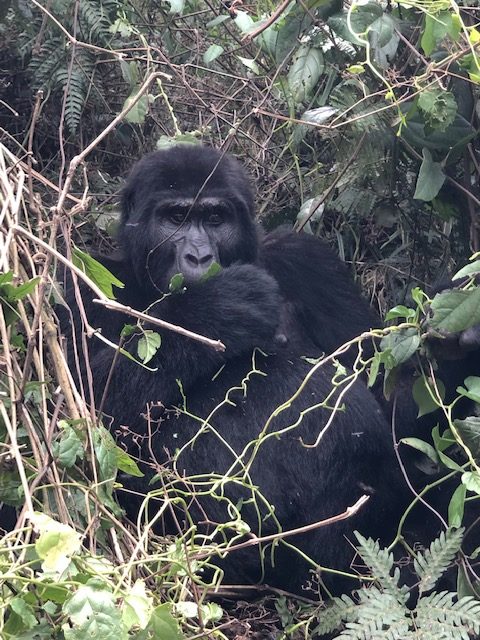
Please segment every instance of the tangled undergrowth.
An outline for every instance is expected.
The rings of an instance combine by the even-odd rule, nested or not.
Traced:
[[[268,227],[283,221],[325,237],[353,269],[381,312],[396,304],[389,317],[397,326],[371,335],[377,346],[371,362],[359,356],[354,377],[367,368],[371,385],[382,370],[387,386],[395,384],[395,369],[417,353],[423,357],[433,309],[444,309],[440,329],[458,332],[478,322],[477,258],[468,265],[460,290],[440,294],[433,302],[418,289],[443,276],[479,248],[478,216],[479,192],[478,88],[480,83],[478,8],[472,3],[443,0],[415,0],[399,3],[323,1],[228,3],[170,0],[163,2],[111,0],[41,2],[5,2],[0,11],[0,58],[2,65],[0,128],[0,336],[0,502],[19,507],[17,528],[0,540],[0,635],[8,640],[111,638],[309,638],[324,632],[344,638],[466,638],[479,631],[477,550],[459,556],[457,595],[429,590],[458,552],[464,507],[480,496],[478,417],[455,422],[435,378],[435,369],[422,359],[415,395],[423,413],[440,407],[449,428],[433,432],[433,446],[418,440],[407,443],[459,480],[450,502],[448,531],[427,551],[408,550],[423,592],[416,609],[405,609],[405,594],[396,581],[389,550],[378,550],[371,541],[357,540],[367,590],[335,600],[328,609],[318,601],[317,574],[303,599],[257,591],[260,601],[248,603],[237,589],[234,604],[221,600],[221,573],[207,580],[201,570],[222,544],[199,539],[193,528],[177,538],[160,537],[141,521],[128,524],[114,499],[119,473],[139,474],[136,461],[119,448],[79,391],[66,362],[54,308],[63,301],[55,274],[60,262],[84,271],[105,301],[110,284],[81,251],[112,249],[118,216],[115,197],[132,159],[155,147],[197,140],[228,148],[241,155],[258,187],[258,213]],[[471,376],[457,393],[480,403],[479,379]],[[1,524],[14,524],[18,516],[3,508]],[[162,509],[168,509],[167,493],[156,492]],[[237,517],[238,536],[247,535]],[[376,578],[373,588],[365,564]]]

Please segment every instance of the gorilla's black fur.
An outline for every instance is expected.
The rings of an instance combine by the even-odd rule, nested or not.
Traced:
[[[148,365],[157,369],[150,372],[123,356],[117,357],[112,370],[113,350],[95,337],[88,342],[97,409],[109,380],[102,411],[113,418],[113,431],[123,426],[145,438],[139,447],[144,461],[152,463],[150,476],[158,469],[151,457],[163,464],[201,429],[201,434],[178,456],[177,469],[181,475],[207,478],[227,473],[235,479],[218,483],[215,499],[190,500],[194,517],[212,524],[232,519],[221,496],[228,496],[252,531],[263,536],[278,531],[274,518],[259,498],[254,506],[248,484],[259,489],[268,502],[276,507],[274,515],[285,531],[340,514],[364,493],[371,498],[355,517],[288,539],[320,565],[345,571],[354,555],[349,541],[355,529],[388,543],[399,518],[410,498],[394,454],[389,427],[375,398],[359,380],[344,395],[332,424],[316,448],[305,448],[302,443],[313,443],[332,412],[317,406],[331,392],[335,366],[323,366],[310,378],[296,398],[270,421],[273,411],[294,395],[313,366],[303,356],[317,357],[379,323],[343,266],[324,244],[308,236],[279,230],[263,237],[254,222],[253,196],[243,168],[232,158],[210,148],[187,146],[149,154],[135,166],[124,190],[122,204],[121,254],[101,260],[126,286],[115,290],[120,302],[209,337],[222,340],[227,350],[222,353],[182,335],[153,326],[147,327],[162,334],[161,347]],[[261,580],[288,589],[297,589],[307,576],[306,566],[283,543],[275,551],[275,567],[265,553],[265,575],[260,574],[259,548],[231,553],[224,565],[227,580],[237,582]],[[89,324],[117,343],[124,325],[132,322],[131,318],[94,304],[87,289],[81,286]],[[80,349],[82,325],[72,291],[66,294],[73,310],[73,324],[65,315],[62,322],[72,364],[75,345]],[[184,272],[187,289],[158,301],[176,271]],[[161,420],[154,424],[146,422],[147,405],[161,403]],[[128,481],[128,488],[145,492],[151,489],[147,478]],[[200,277],[213,262],[221,263],[222,271],[206,280]],[[128,512],[138,507],[127,492],[118,496]],[[125,347],[135,355],[138,336],[130,337]],[[336,589],[341,585],[325,574],[327,584]],[[137,453],[133,440],[128,440],[129,451]],[[327,403],[332,407],[338,393]],[[234,460],[243,453],[242,464]]]

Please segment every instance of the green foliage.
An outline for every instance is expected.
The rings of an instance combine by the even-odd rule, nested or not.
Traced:
[[[161,343],[161,336],[156,332],[146,329],[148,330],[143,330],[142,335],[138,342],[137,350],[138,356],[145,365],[153,358],[160,347]]]
[[[414,197],[419,200],[430,201],[434,199],[438,194],[446,178],[441,163],[433,162],[431,152],[426,148],[422,148],[423,159],[418,176]]]
[[[440,537],[433,541],[429,549],[424,552],[417,555],[414,561],[414,568],[420,580],[418,586],[420,594],[431,590],[439,579],[451,564],[455,556],[460,549],[464,530],[460,528],[458,529],[450,529],[445,532],[441,532]]]
[[[72,248],[72,258],[73,264],[84,272],[108,298],[115,299],[112,286],[120,288],[124,287],[123,283],[110,272],[98,261],[88,254],[84,252],[77,247]]]
[[[468,290],[453,290],[440,293],[435,296],[431,305],[433,316],[430,323],[433,328],[453,332],[463,331],[468,328],[480,323],[480,288],[476,288]]]
[[[457,104],[455,98],[452,93],[443,90],[439,87],[433,87],[435,88],[423,90],[420,94],[417,103],[425,121],[426,129],[437,130],[443,132],[453,123],[457,112]]]
[[[469,596],[462,597],[443,591],[424,595],[426,591],[431,590],[449,565],[460,546],[463,530],[449,529],[431,544],[430,549],[415,556],[414,566],[419,578],[419,598],[415,609],[407,608],[408,588],[399,586],[400,573],[398,567],[393,572],[393,554],[380,548],[377,543],[356,533],[359,544],[358,551],[375,579],[375,585],[358,591],[355,600],[347,596],[338,597],[318,613],[319,623],[314,632],[321,636],[340,630],[336,638],[355,640],[392,640],[421,638],[430,640],[456,640],[461,637],[468,640],[470,631],[478,633],[480,629],[480,602]]]
[[[322,51],[320,49],[306,45],[302,45],[296,53],[292,61],[288,75],[288,83],[295,103],[302,103],[310,96],[313,89],[317,84],[324,70],[324,60]]]
[[[290,3],[276,16],[277,3],[203,3],[181,0],[130,3],[123,0],[55,0],[39,7],[22,1],[5,3],[0,10],[4,103],[4,143],[19,156],[8,167],[12,186],[3,190],[9,217],[51,243],[64,230],[60,251],[72,243],[110,250],[112,241],[97,213],[109,209],[133,158],[151,149],[182,143],[225,143],[246,162],[258,185],[257,207],[267,223],[298,220],[309,232],[323,235],[358,272],[380,308],[395,304],[387,319],[399,325],[374,334],[375,355],[358,366],[367,369],[370,386],[384,373],[386,394],[395,388],[398,367],[406,362],[416,369],[413,392],[422,416],[437,409],[445,414],[446,426],[433,428],[432,443],[413,437],[400,441],[424,455],[419,465],[455,475],[453,487],[436,489],[448,492],[450,527],[462,527],[466,501],[479,500],[480,421],[475,415],[451,422],[449,411],[459,397],[479,402],[479,379],[470,376],[457,390],[458,397],[446,404],[443,386],[437,375],[429,341],[480,323],[477,259],[456,274],[456,289],[440,293],[432,300],[414,288],[411,302],[404,302],[412,281],[429,282],[458,264],[479,242],[473,211],[477,205],[478,161],[479,32],[471,2],[454,6],[439,0],[392,3],[320,0]],[[27,247],[5,233],[5,273],[0,274],[0,297],[10,343],[2,347],[13,359],[13,379],[2,377],[2,402],[14,422],[9,433],[0,422],[0,500],[20,506],[30,497],[37,513],[35,540],[25,529],[0,540],[0,634],[8,640],[83,638],[92,635],[147,640],[222,635],[222,629],[213,629],[223,612],[204,602],[206,589],[203,554],[225,552],[225,531],[246,532],[239,505],[228,504],[233,522],[218,524],[219,539],[201,539],[192,521],[187,534],[165,542],[144,526],[145,514],[127,531],[113,496],[120,472],[141,477],[137,462],[114,443],[111,433],[78,408],[90,400],[88,384],[69,393],[64,381],[76,378],[72,371],[58,381],[61,347],[49,348],[56,329],[46,322],[48,296],[56,294],[51,268],[39,287],[44,257],[26,255]],[[458,534],[451,529],[415,560],[423,593],[415,612],[407,611],[390,550],[381,550],[375,542],[359,538],[361,552],[376,578],[375,587],[339,597],[320,615],[318,633],[340,631],[347,638],[461,638],[478,627],[478,604],[462,596],[475,594],[475,580],[467,574],[457,600],[453,594],[424,594],[450,561]],[[94,200],[65,201],[61,226],[48,207],[58,199],[49,183],[63,185],[69,162],[137,97],[139,88],[152,71],[160,74],[120,123],[103,138],[76,173],[69,193],[78,199],[84,192]],[[146,369],[162,345],[158,332],[139,323],[125,326],[119,352]],[[74,262],[109,298],[121,284],[86,253],[74,249]],[[151,492],[157,511],[190,502],[192,494],[159,469],[162,490]],[[287,635],[307,637],[312,628],[299,629],[309,614],[286,603],[278,609]],[[170,282],[170,293],[181,294],[185,284],[179,273]],[[31,117],[37,88],[45,93],[36,119]],[[10,454],[12,437],[20,452],[20,468]],[[251,34],[269,21],[269,26],[251,40]],[[26,174],[28,159],[37,173]]]
[[[102,65],[98,65],[98,54],[93,50],[79,46],[72,48],[63,32],[51,21],[45,19],[45,14],[34,8],[34,20],[24,20],[23,25],[25,29],[21,36],[20,45],[24,57],[28,59],[27,71],[32,75],[32,91],[41,90],[47,95],[51,93],[53,97],[63,99],[65,106],[64,113],[65,123],[70,134],[77,132],[83,112],[89,106],[100,105],[104,101],[107,88],[102,73]],[[52,7],[55,17],[65,29],[79,40],[101,47],[109,48],[112,38],[110,28],[119,11],[123,8],[123,0],[85,0],[78,4],[78,14],[70,2],[62,1],[54,3]],[[43,23],[41,43],[36,39]]]

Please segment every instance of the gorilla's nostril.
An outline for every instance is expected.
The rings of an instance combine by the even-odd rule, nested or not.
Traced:
[[[199,261],[200,264],[203,265],[207,264],[213,261],[213,256],[211,253],[200,258]]]
[[[194,255],[190,253],[189,253],[185,255],[185,260],[191,265],[196,267],[197,266],[201,263],[201,259],[199,262],[199,259]]]

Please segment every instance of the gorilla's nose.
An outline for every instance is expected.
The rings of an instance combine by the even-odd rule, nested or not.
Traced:
[[[203,250],[195,248],[184,253],[180,260],[180,269],[186,281],[191,283],[199,280],[204,274],[215,260],[213,253],[207,249]]]
[[[200,252],[196,255],[190,252],[185,255],[185,259],[190,266],[195,268],[200,267],[207,268],[212,263],[214,258],[211,253],[200,253]]]

